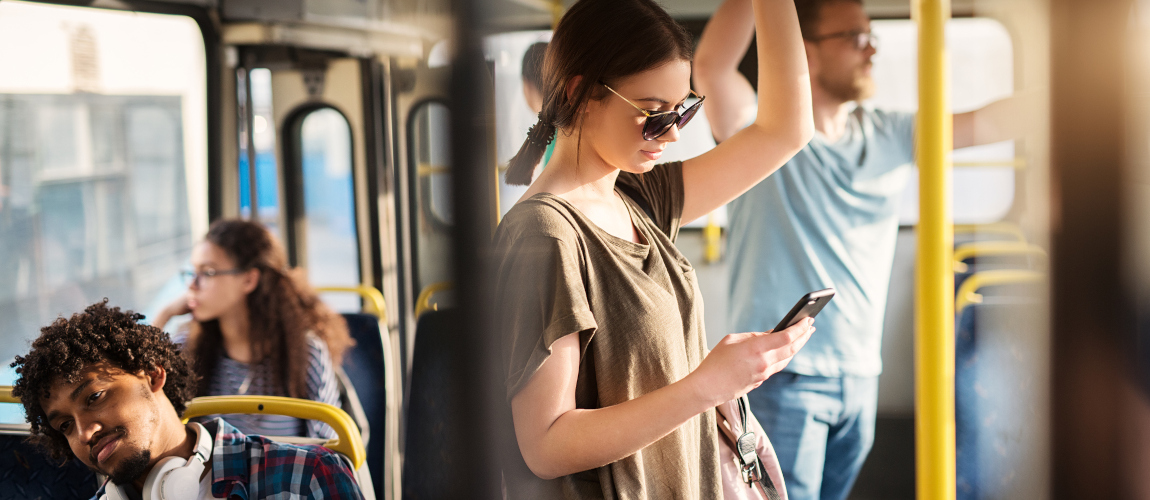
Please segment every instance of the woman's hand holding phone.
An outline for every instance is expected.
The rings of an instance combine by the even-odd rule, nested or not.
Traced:
[[[747,393],[760,385],[772,375],[784,369],[793,357],[805,344],[814,331],[813,318],[806,318],[779,332],[753,332],[728,335],[715,346],[699,366],[687,378],[692,379],[701,398],[713,402],[713,407]]]

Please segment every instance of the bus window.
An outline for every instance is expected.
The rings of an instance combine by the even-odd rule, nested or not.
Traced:
[[[321,108],[305,114],[298,128],[299,137],[293,142],[299,145],[298,157],[300,162],[298,166],[302,183],[304,230],[303,238],[304,252],[297,264],[307,268],[309,279],[313,285],[353,286],[360,283],[359,257],[354,208],[352,168],[352,146],[349,123],[341,113],[331,108]],[[359,310],[359,301],[356,297],[334,294],[324,299],[339,310]]]
[[[947,38],[951,67],[951,102],[955,113],[974,110],[992,102],[1010,96],[1014,91],[1014,66],[1012,41],[1006,28],[995,20],[983,18],[952,19],[947,25]],[[1000,220],[1011,209],[1015,188],[1015,149],[1013,140],[999,143],[957,150],[952,154],[956,167],[953,172],[953,214],[955,223],[986,223]],[[872,30],[879,38],[881,45],[873,59],[873,73],[877,93],[870,102],[877,108],[910,111],[917,111],[917,28],[912,20],[877,20],[872,22]],[[900,225],[914,225],[918,218],[918,184],[916,170],[904,194],[900,217]]]
[[[257,220],[263,224],[278,238],[283,242],[283,236],[279,227],[279,186],[276,156],[277,141],[273,115],[271,71],[265,68],[254,68],[247,73],[248,87],[251,93],[252,119],[252,127],[254,147],[256,186]],[[242,217],[251,218],[251,199],[249,158],[247,137],[241,135],[239,162],[240,212]]]
[[[415,296],[429,285],[448,281],[452,278],[449,270],[450,254],[450,226],[453,220],[451,198],[449,114],[447,106],[441,102],[429,101],[420,105],[412,112],[408,134],[412,161],[411,170],[412,188],[414,247],[416,264],[414,280]]]
[[[207,230],[206,66],[203,39],[196,22],[185,17],[6,1],[0,4],[0,113],[0,360],[0,384],[11,384],[15,376],[6,367],[14,356],[23,352],[42,326],[106,297],[111,304],[151,314],[184,289],[178,277],[195,240]]]
[[[495,99],[496,139],[496,154],[501,170],[505,170],[509,161],[518,151],[527,135],[528,129],[538,121],[537,113],[530,108],[525,97],[522,75],[522,62],[526,51],[532,44],[551,41],[551,30],[506,33],[490,36],[485,39],[485,53],[487,59],[493,62]],[[507,185],[501,173],[498,193],[501,216],[507,212],[526,191],[527,187]]]

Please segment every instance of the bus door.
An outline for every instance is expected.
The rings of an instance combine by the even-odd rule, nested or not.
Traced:
[[[417,61],[393,60],[392,79],[396,153],[396,208],[402,266],[400,310],[404,312],[403,331],[404,373],[409,375],[418,318],[420,314],[449,305],[451,290],[450,255],[452,214],[450,184],[450,156],[449,115],[446,95],[449,81],[448,67],[437,62],[437,49],[432,49],[429,59]]]
[[[374,57],[355,57],[334,49],[270,45],[234,45],[234,68],[230,69],[234,84],[235,150],[235,215],[258,220],[271,229],[285,244],[291,266],[303,268],[311,285],[318,288],[370,287],[383,291],[385,306],[380,316],[385,365],[386,404],[363,400],[365,388],[357,386],[367,422],[384,423],[368,427],[372,439],[384,442],[382,462],[369,461],[380,498],[398,496],[400,389],[398,361],[399,338],[393,303],[396,292],[395,271],[394,259],[391,203],[386,201],[390,187],[382,182],[390,170],[384,100],[386,66]],[[356,294],[322,293],[323,301],[341,313],[375,311]]]

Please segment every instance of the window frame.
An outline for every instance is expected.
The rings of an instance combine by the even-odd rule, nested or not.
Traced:
[[[358,208],[360,201],[356,193],[354,155],[356,144],[351,122],[346,113],[333,104],[321,101],[316,101],[297,106],[288,113],[284,121],[283,134],[280,139],[281,154],[284,160],[280,166],[280,172],[284,195],[282,202],[282,208],[285,219],[284,229],[284,238],[290,267],[306,266],[306,262],[301,262],[301,257],[306,258],[306,250],[302,248],[306,244],[304,231],[298,226],[299,221],[306,219],[305,190],[303,175],[302,135],[304,122],[313,113],[323,110],[332,110],[339,114],[348,128],[348,133],[352,171],[350,177],[351,183],[351,206],[355,241],[356,261],[360,282],[364,281],[365,274],[368,270],[363,269],[362,256],[363,247],[359,231]]]

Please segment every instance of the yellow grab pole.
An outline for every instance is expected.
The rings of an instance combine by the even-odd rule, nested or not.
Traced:
[[[563,0],[551,0],[551,6],[552,22],[551,26],[552,30],[555,30],[565,11],[564,9]]]
[[[954,336],[953,225],[951,210],[951,169],[949,157],[952,147],[952,118],[949,107],[949,64],[945,44],[945,25],[950,13],[950,0],[912,0],[919,38],[919,109],[917,117],[916,150],[920,179],[920,216],[917,235],[915,373],[916,409],[915,414],[917,498],[921,500],[951,500],[956,496],[954,397]]]

